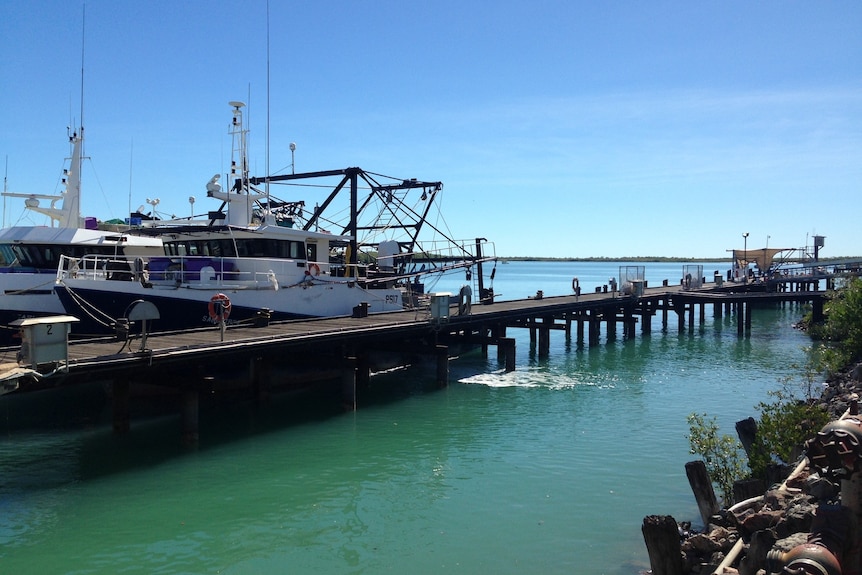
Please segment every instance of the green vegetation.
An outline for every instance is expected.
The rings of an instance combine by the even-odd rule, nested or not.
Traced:
[[[756,435],[750,449],[746,466],[741,442],[729,434],[719,435],[716,420],[704,414],[692,414],[688,416],[689,429],[690,453],[702,456],[711,479],[722,493],[726,505],[733,503],[733,485],[736,480],[749,478],[766,479],[768,464],[773,463],[791,464],[797,459],[806,440],[814,436],[830,419],[824,406],[816,402],[812,396],[814,371],[808,368],[807,388],[802,399],[798,390],[793,388],[790,377],[784,379],[780,389],[768,393],[775,401],[759,403],[756,407],[759,413]]]
[[[814,394],[815,371],[812,366],[819,365],[819,361],[810,361],[805,371],[806,379],[803,397],[792,386],[790,377],[783,378],[781,389],[769,392],[772,402],[761,402],[756,406],[760,415],[757,425],[757,433],[749,453],[749,465],[753,478],[765,478],[768,464],[776,461],[789,464],[797,460],[806,441],[815,435],[831,419],[825,407],[816,401]]]
[[[757,422],[757,433],[748,455],[749,477],[765,478],[768,465],[773,462],[792,463],[797,459],[806,440],[815,435],[830,419],[826,407],[816,400],[816,383],[824,370],[835,374],[862,359],[862,279],[856,278],[849,281],[846,286],[832,293],[824,308],[825,322],[821,325],[812,325],[808,319],[808,332],[821,343],[809,352],[809,360],[805,367],[791,366],[793,371],[804,375],[803,389],[794,389],[791,375],[782,379],[780,389],[769,393],[773,401],[759,403],[756,407],[760,416]],[[741,453],[741,443],[729,435],[719,436],[715,419],[702,414],[691,414],[688,418],[690,430],[690,451],[703,457],[713,482],[723,492],[726,503],[732,501],[732,488],[734,480],[745,478],[746,472]]]
[[[712,482],[719,488],[726,506],[733,502],[733,484],[735,480],[744,476],[747,471],[741,453],[742,446],[738,440],[727,434],[719,436],[717,423],[715,417],[709,417],[705,414],[692,413],[688,417],[690,432],[689,438],[690,444],[690,453],[699,454],[703,457],[706,468]]]
[[[836,373],[862,359],[862,278],[853,278],[842,288],[831,293],[824,309],[825,322],[821,325],[814,325],[809,322],[808,331],[811,336],[821,342],[818,349],[824,367],[831,373]]]

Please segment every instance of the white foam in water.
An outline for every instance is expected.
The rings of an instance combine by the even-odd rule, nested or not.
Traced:
[[[570,389],[578,387],[593,387],[611,389],[615,387],[615,381],[600,382],[583,379],[581,377],[588,377],[592,374],[580,374],[550,373],[546,370],[527,369],[508,372],[501,370],[488,373],[479,374],[459,379],[458,383],[481,385],[496,388],[518,387],[523,388],[542,388],[555,390]]]

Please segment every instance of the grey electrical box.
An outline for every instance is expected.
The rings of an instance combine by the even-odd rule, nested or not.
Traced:
[[[440,321],[446,321],[449,319],[450,307],[450,301],[451,293],[448,292],[430,293],[431,301],[430,310],[432,319]]]
[[[9,324],[20,329],[22,342],[19,357],[19,363],[28,364],[34,367],[41,364],[53,363],[61,361],[68,361],[68,336],[70,332],[72,323],[79,321],[76,317],[69,316],[47,316],[43,317],[30,318],[15,320]]]

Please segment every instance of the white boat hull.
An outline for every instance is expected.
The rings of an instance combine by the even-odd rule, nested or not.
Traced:
[[[273,288],[233,287],[215,282],[208,284],[204,282],[174,287],[160,286],[148,287],[140,282],[66,278],[57,284],[55,289],[67,313],[81,319],[80,333],[102,333],[113,330],[114,320],[127,316],[131,303],[141,300],[153,303],[159,311],[159,319],[151,322],[150,329],[156,331],[192,328],[218,324],[223,314],[228,325],[237,325],[255,320],[264,309],[272,319],[345,316],[354,314],[354,308],[367,306],[368,314],[403,310],[402,293],[399,289],[363,289],[354,282],[317,280],[289,287]],[[219,309],[213,301],[219,293],[226,296],[230,304],[229,313]]]

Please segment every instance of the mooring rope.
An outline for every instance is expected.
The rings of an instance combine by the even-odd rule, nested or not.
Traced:
[[[99,309],[94,305],[87,301],[67,285],[63,283],[64,287],[72,298],[82,311],[84,313],[94,321],[100,325],[107,328],[113,328],[115,321],[115,319]],[[93,314],[90,310],[101,315],[106,320],[103,320]]]

